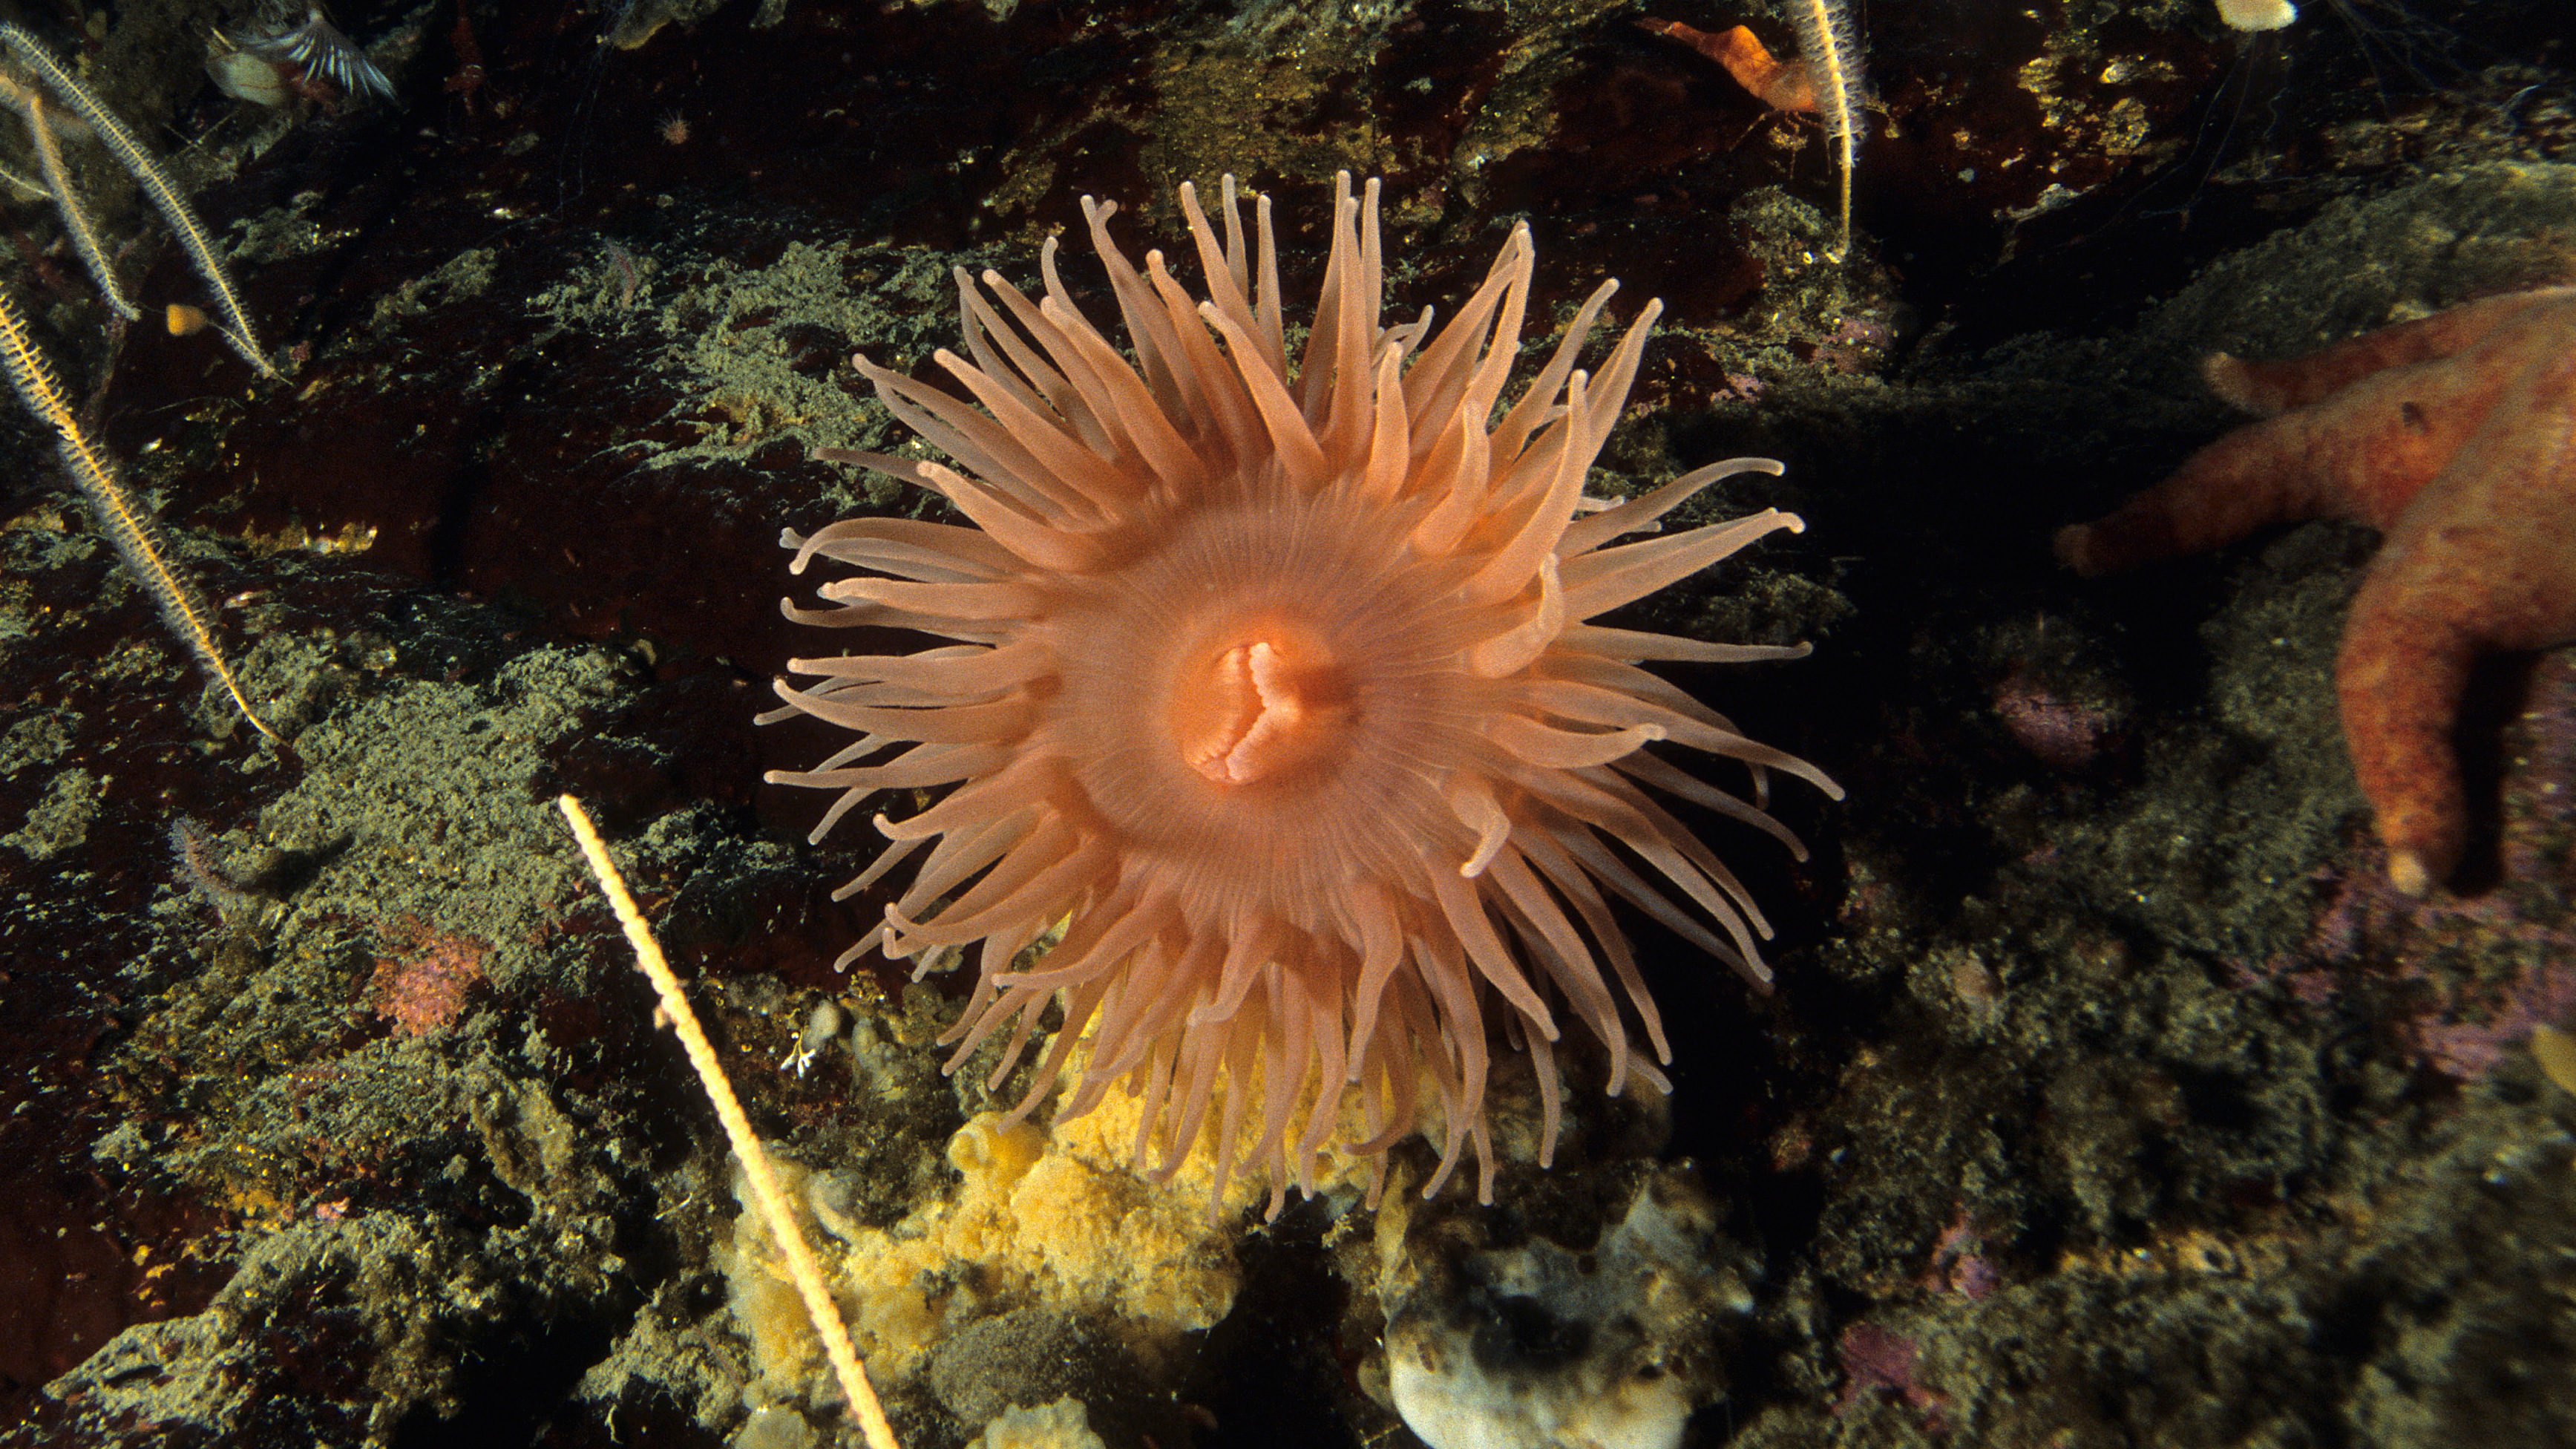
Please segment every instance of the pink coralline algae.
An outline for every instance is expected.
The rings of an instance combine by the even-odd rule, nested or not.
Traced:
[[[2503,784],[2498,862],[2506,879],[2550,882],[2563,892],[2576,890],[2576,650],[2559,650],[2543,656],[2531,671],[2521,709],[2508,732],[2507,755],[2512,762]]]
[[[1995,1267],[1982,1255],[1982,1237],[1973,1224],[1962,1211],[1944,1231],[1934,1249],[1932,1261],[1921,1283],[1927,1290],[1953,1292],[1973,1302],[1983,1300],[1992,1294],[2001,1281]]]
[[[2526,927],[2513,934],[2532,940],[2538,959],[2503,982],[2456,990],[2402,1028],[2401,1035],[2411,1050],[2434,1068],[2463,1082],[2481,1079],[2505,1058],[2506,1053],[2528,1039],[2536,1027],[2576,1018],[2576,967],[2564,963],[2576,958],[2576,936],[2564,931],[2541,931]]]
[[[1892,328],[1872,318],[1843,318],[1833,333],[1816,342],[1794,350],[1805,360],[1848,375],[1860,375],[1877,372],[1884,367],[1894,346],[1895,336]]]
[[[2348,972],[2369,961],[2425,993],[2394,1026],[2394,1036],[2409,1058],[2463,1083],[2482,1079],[2539,1026],[2576,1016],[2576,931],[2527,918],[2504,890],[2471,900],[2417,901],[2372,871],[2323,871],[2315,877],[2333,889],[2306,942],[2236,974],[2243,985],[2275,978],[2310,1008],[2323,1009],[2337,997]],[[2489,965],[2460,980],[2459,964],[2482,957]]]
[[[2277,952],[2257,966],[2242,962],[2233,963],[2232,970],[2237,986],[2252,987],[2267,979],[2280,981],[2306,1006],[2320,1010],[2331,1002],[2339,990],[2339,974],[2354,962],[2376,915],[2383,923],[2404,901],[2374,879],[2325,867],[2308,875],[2310,885],[2330,892],[2305,941],[2293,949]]]
[[[2069,700],[2017,670],[1996,687],[1992,708],[2006,729],[2021,747],[2043,763],[2058,769],[2074,769],[2090,763],[2109,742],[2114,731],[2109,713],[2100,707]]]
[[[1833,1411],[1838,1418],[1846,1414],[1867,1395],[1882,1391],[1893,1393],[1905,1404],[1925,1414],[1926,1426],[1937,1432],[1943,1427],[1946,1398],[1916,1382],[1915,1376],[1920,1350],[1918,1340],[1874,1324],[1856,1323],[1845,1328],[1837,1343],[1847,1381]]]
[[[422,1037],[445,1029],[463,1015],[471,989],[484,978],[483,966],[490,953],[489,945],[473,938],[436,932],[415,918],[405,917],[385,930],[385,942],[396,954],[377,958],[368,994],[376,1014],[391,1022],[397,1037]]]

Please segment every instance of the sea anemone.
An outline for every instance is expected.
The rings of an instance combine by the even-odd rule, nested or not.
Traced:
[[[977,527],[866,517],[782,537],[800,574],[817,554],[867,571],[820,589],[830,608],[785,610],[802,624],[908,630],[954,642],[913,652],[793,660],[773,721],[803,712],[861,735],[815,768],[767,778],[840,792],[813,839],[874,793],[951,786],[935,805],[875,825],[895,843],[839,894],[864,890],[935,840],[881,924],[851,948],[941,965],[972,944],[981,974],[948,1042],[952,1068],[1007,1024],[998,1084],[1058,999],[1063,1016],[1023,1112],[1074,1062],[1080,1075],[1058,1117],[1088,1112],[1117,1083],[1143,1098],[1134,1154],[1168,1176],[1210,1134],[1220,1186],[1241,1160],[1311,1191],[1316,1154],[1332,1139],[1375,1164],[1413,1129],[1426,1084],[1440,1108],[1436,1192],[1472,1140],[1487,1201],[1494,1161],[1484,1114],[1490,1004],[1536,1060],[1544,1161],[1560,1122],[1557,1011],[1570,1010],[1608,1050],[1608,1089],[1666,1080],[1635,1051],[1604,961],[1661,1063],[1670,1046],[1609,903],[1620,898],[1760,984],[1766,922],[1726,865],[1640,787],[1652,787],[1800,844],[1763,811],[1770,768],[1840,791],[1814,766],[1752,740],[1638,661],[1738,662],[1801,657],[1807,648],[1715,644],[1585,623],[1801,521],[1778,511],[1626,544],[1717,478],[1779,464],[1730,459],[1613,505],[1583,497],[1587,470],[1621,411],[1658,306],[1650,302],[1594,377],[1573,363],[1616,283],[1601,284],[1521,397],[1496,416],[1523,327],[1534,249],[1522,224],[1455,319],[1382,327],[1378,182],[1358,201],[1341,177],[1325,278],[1301,360],[1289,359],[1268,197],[1249,247],[1229,176],[1222,243],[1187,184],[1179,192],[1209,292],[1195,301],[1150,251],[1141,274],[1107,235],[1112,204],[1083,202],[1133,349],[1133,362],[1073,307],[1047,242],[1036,300],[994,272],[957,274],[967,357],[936,354],[972,401],[855,359],[893,413],[959,464],[831,453],[938,493]],[[1750,765],[1752,800],[1714,789],[1643,748],[1663,739]]]

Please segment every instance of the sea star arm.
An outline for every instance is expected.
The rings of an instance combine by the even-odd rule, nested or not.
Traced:
[[[2203,377],[2218,396],[2246,412],[2265,417],[2316,404],[2378,372],[2413,364],[2434,362],[2461,354],[2537,307],[2562,300],[2576,289],[2548,288],[2487,298],[2417,320],[2378,329],[2301,358],[2271,362],[2250,362],[2223,352],[2211,355],[2203,365]]]
[[[2230,543],[2267,524],[2327,516],[2385,528],[2479,427],[2512,374],[2463,355],[2399,364],[2370,373],[2322,400],[2240,428],[2195,453],[2174,474],[2095,522],[2061,529],[2053,542],[2057,558],[2082,576],[2095,577]],[[2304,362],[2266,364],[2267,388],[2282,395],[2304,395],[2310,387],[2294,379]],[[2333,374],[2352,365],[2344,348],[2313,358]],[[2479,345],[2494,348],[2520,335],[2519,329],[2491,327]],[[2438,334],[2415,328],[2415,346]]]
[[[2521,375],[2458,455],[2397,523],[2352,608],[2338,665],[2338,688],[2350,753],[2389,854],[2390,879],[2403,890],[2417,895],[2457,865],[2466,836],[2466,806],[2452,734],[2472,663],[2483,652],[2544,648],[2576,638],[2576,367],[2576,355],[2561,347]]]

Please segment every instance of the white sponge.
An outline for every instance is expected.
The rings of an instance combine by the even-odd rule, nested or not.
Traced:
[[[1401,1418],[1432,1449],[1675,1449],[1692,1408],[1716,1396],[1717,1374],[1709,1349],[1712,1316],[1750,1306],[1739,1278],[1713,1260],[1714,1214],[1706,1199],[1678,1173],[1666,1172],[1640,1186],[1621,1221],[1584,1253],[1537,1238],[1519,1247],[1475,1253],[1444,1269],[1421,1273],[1415,1290],[1391,1313],[1385,1337],[1390,1393]]]

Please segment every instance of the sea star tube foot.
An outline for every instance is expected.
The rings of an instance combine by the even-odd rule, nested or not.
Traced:
[[[2250,364],[2219,353],[2206,368],[2213,389],[2245,408],[2278,414],[2238,429],[2198,452],[2173,475],[2098,521],[2061,530],[2054,543],[2059,560],[2089,578],[2224,544],[2267,524],[2325,516],[2370,524],[2388,536],[2352,606],[2338,663],[2339,702],[2358,781],[2373,807],[2395,885],[2418,895],[2457,867],[2467,835],[2467,806],[2451,737],[2472,663],[2483,653],[2544,648],[2576,639],[2576,288],[2554,287],[2496,297],[2359,337],[2301,360]]]

